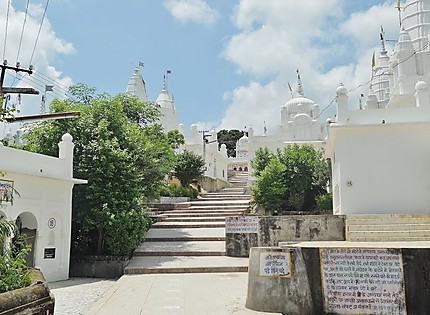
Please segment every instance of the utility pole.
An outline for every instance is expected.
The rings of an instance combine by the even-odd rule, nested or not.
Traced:
[[[6,106],[6,102],[3,108],[3,101],[4,93],[11,93],[34,94],[39,94],[39,92],[31,88],[30,89],[26,88],[19,88],[5,87],[3,86],[5,78],[6,70],[13,70],[16,72],[25,72],[29,74],[32,74],[32,66],[29,67],[29,69],[24,69],[20,67],[20,63],[18,61],[15,67],[7,65],[7,60],[4,60],[2,65],[1,63],[0,68],[1,69],[0,76],[0,114],[3,115],[5,114],[7,110]]]

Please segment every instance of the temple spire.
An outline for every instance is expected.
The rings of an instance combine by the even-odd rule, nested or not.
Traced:
[[[297,70],[297,96],[300,97],[304,97],[304,92],[302,83],[300,73],[298,68]]]

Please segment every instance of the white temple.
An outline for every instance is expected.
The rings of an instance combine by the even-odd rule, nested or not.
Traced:
[[[160,106],[161,116],[159,122],[162,126],[165,132],[173,130],[177,130],[183,134],[185,138],[185,144],[179,148],[179,151],[188,150],[200,155],[204,158],[206,165],[206,171],[204,175],[217,181],[223,181],[227,185],[227,168],[229,161],[225,145],[218,148],[217,134],[214,130],[210,131],[205,131],[199,130],[196,124],[191,125],[189,135],[185,136],[184,126],[178,122],[175,104],[173,94],[172,96],[168,93],[166,76],[164,76],[163,86],[161,91],[155,102]],[[146,84],[140,72],[140,68],[135,68],[134,73],[129,82],[126,93],[137,97],[140,101],[144,102],[148,101],[146,90]]]
[[[405,5],[402,12],[403,17],[398,41],[390,57],[386,50],[383,35],[379,57],[373,71],[373,76],[367,100],[363,109],[351,110],[348,106],[348,89],[341,85],[337,91],[337,115],[336,122],[330,124],[327,142],[327,155],[331,158],[333,175],[334,214],[377,214],[430,213],[430,176],[428,176],[430,151],[430,93],[429,89],[430,77],[430,0],[408,0]]]
[[[236,149],[236,157],[232,160],[232,164],[236,169],[241,168],[249,170],[249,185],[253,185],[255,179],[252,175],[253,170],[250,163],[258,149],[266,147],[272,151],[286,147],[293,144],[309,144],[318,149],[323,148],[325,144],[324,135],[324,125],[319,122],[320,108],[316,103],[310,99],[305,97],[303,86],[299,71],[297,71],[297,80],[296,95],[281,107],[281,123],[278,129],[278,134],[268,136],[266,127],[262,135],[256,135],[252,126],[248,127],[248,136],[244,136],[237,142]],[[246,166],[242,165],[246,162]]]

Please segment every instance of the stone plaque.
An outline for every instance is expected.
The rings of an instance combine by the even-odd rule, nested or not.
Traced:
[[[404,288],[402,255],[400,250],[384,249],[340,248],[320,248],[321,267],[324,307],[325,312],[333,314],[385,314],[406,315],[405,292]]]
[[[55,259],[56,248],[45,248],[44,251],[44,259]]]
[[[259,277],[268,277],[291,278],[292,274],[291,267],[291,252],[266,252],[264,253],[260,253],[259,260]]]
[[[241,217],[226,217],[226,233],[258,233],[259,229],[259,218],[254,216],[243,216]]]

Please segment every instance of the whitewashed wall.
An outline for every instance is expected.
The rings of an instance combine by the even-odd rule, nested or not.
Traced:
[[[15,193],[13,204],[4,201],[0,206],[0,210],[7,219],[15,221],[19,216],[22,223],[22,228],[36,229],[36,236],[33,251],[34,266],[40,268],[48,281],[68,280],[70,255],[72,196],[73,185],[86,183],[86,181],[74,179],[72,174],[73,162],[73,148],[72,137],[66,133],[60,143],[60,157],[56,158],[28,152],[7,147],[0,145],[0,168],[5,174],[0,180],[7,180],[12,182],[19,195]],[[51,251],[55,248],[55,258],[48,258],[44,256],[47,249]]]

